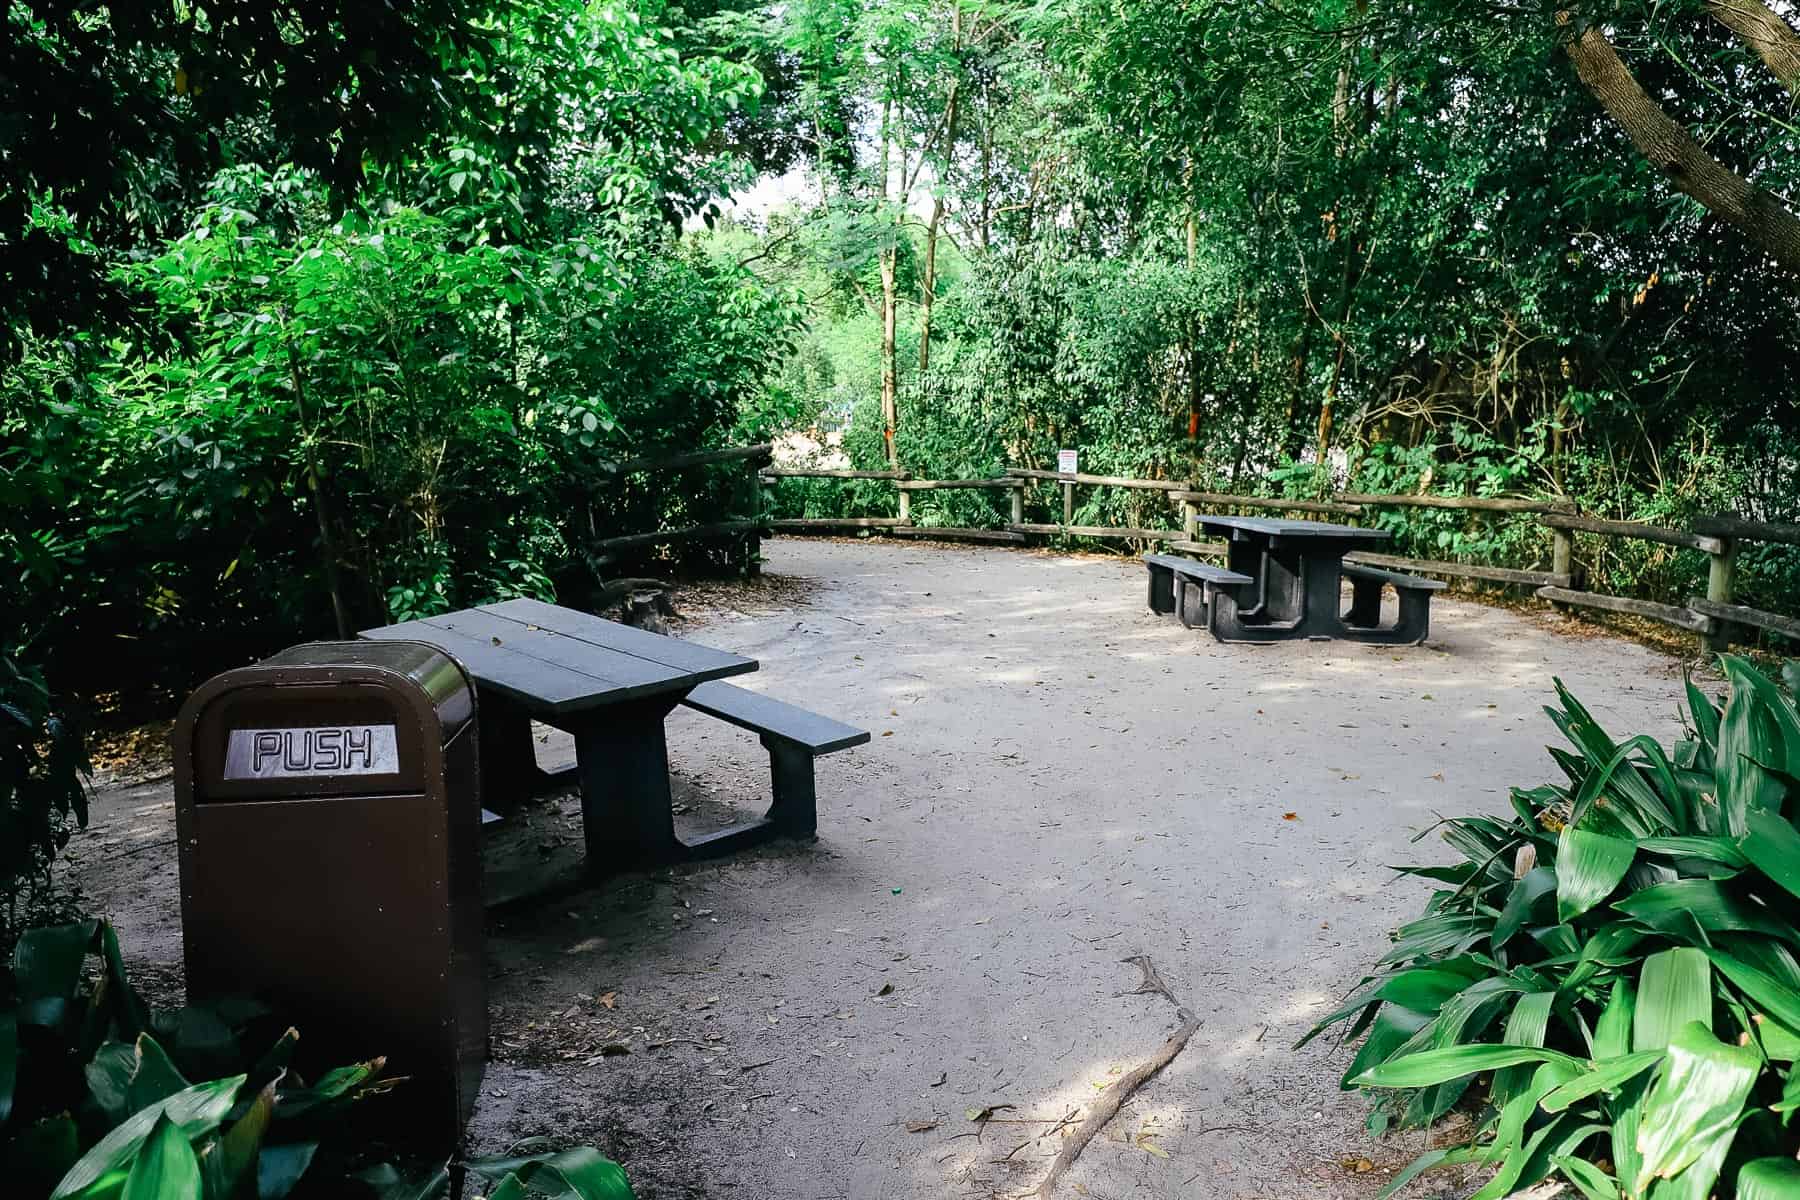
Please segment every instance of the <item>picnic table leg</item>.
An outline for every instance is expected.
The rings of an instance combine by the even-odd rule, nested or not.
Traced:
[[[1148,584],[1148,606],[1152,612],[1161,615],[1174,611],[1174,573],[1170,568],[1147,562]]]
[[[1302,556],[1300,563],[1300,580],[1303,591],[1303,614],[1297,634],[1310,637],[1342,637],[1348,632],[1341,614],[1342,563],[1340,554],[1313,554]],[[1376,593],[1377,619],[1379,611],[1379,588]],[[1356,620],[1356,610],[1353,609],[1352,621]]]
[[[500,813],[510,813],[526,798],[568,781],[570,772],[545,772],[537,763],[530,715],[522,708],[488,690],[479,693],[479,755],[484,806]]]
[[[1351,607],[1344,620],[1351,626],[1374,628],[1380,625],[1381,596],[1383,585],[1379,579],[1352,578],[1353,598]]]
[[[680,699],[665,697],[607,706],[582,723],[575,731],[588,871],[592,874],[639,868],[684,857],[684,849],[674,831],[664,719]]]

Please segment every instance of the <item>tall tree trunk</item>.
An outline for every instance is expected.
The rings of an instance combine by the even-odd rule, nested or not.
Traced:
[[[992,102],[984,90],[985,102],[983,106],[981,157],[981,189],[979,239],[984,251],[991,250],[992,180],[993,140],[992,123]]]
[[[1747,45],[1791,92],[1800,91],[1800,35],[1779,15],[1758,0],[1705,0],[1708,13],[1727,27]]]
[[[882,293],[881,304],[882,335],[881,350],[882,389],[881,403],[886,460],[890,469],[897,468],[897,375],[896,336],[898,296],[896,287],[898,240],[880,250],[879,261]],[[879,160],[880,180],[880,199],[884,210],[890,198],[890,182],[893,100],[891,95],[884,100],[880,131],[881,141]],[[896,215],[895,239],[900,235],[899,223]]]
[[[937,244],[944,206],[943,195],[947,186],[948,166],[955,154],[960,79],[953,79],[947,93],[944,132],[944,177],[935,180],[933,203],[926,231],[920,302],[919,370],[922,377],[929,371],[931,325],[936,281]],[[953,15],[953,24],[960,48],[960,15]],[[959,14],[960,9],[953,9],[953,14]]]
[[[1640,151],[1677,189],[1694,198],[1719,218],[1742,232],[1788,270],[1800,272],[1800,220],[1769,192],[1748,182],[1708,154],[1696,139],[1672,119],[1638,84],[1597,25],[1591,25],[1564,43],[1564,50],[1575,66],[1579,78]],[[1573,25],[1575,17],[1566,11],[1556,14],[1558,26]]]
[[[342,570],[343,552],[335,535],[335,506],[330,486],[321,468],[313,445],[306,389],[297,350],[290,340],[287,353],[298,427],[302,432],[306,481],[311,496],[320,538],[320,552],[338,638],[349,639],[355,626],[346,596]]]

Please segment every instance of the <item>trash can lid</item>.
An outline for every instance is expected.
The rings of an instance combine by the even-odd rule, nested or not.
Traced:
[[[409,678],[433,703],[446,738],[474,716],[474,688],[463,667],[444,651],[421,641],[352,641],[303,643],[289,648],[257,664],[257,668],[330,667],[358,667],[383,669]]]

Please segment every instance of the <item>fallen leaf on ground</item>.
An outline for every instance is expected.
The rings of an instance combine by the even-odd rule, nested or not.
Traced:
[[[878,997],[884,997],[892,994],[894,990],[892,983],[886,983],[874,994]]]
[[[610,1057],[626,1055],[630,1053],[630,1047],[623,1043],[609,1043],[600,1047],[600,1054],[605,1057]]]
[[[938,1127],[939,1123],[936,1119],[918,1119],[905,1122],[905,1132],[917,1134],[930,1131]]]
[[[608,992],[603,994],[599,998],[599,1003],[608,1010],[614,1009],[616,1004],[617,992]]]
[[[972,1107],[967,1109],[965,1114],[968,1120],[978,1122],[984,1122],[992,1118],[997,1111],[1016,1109],[1013,1104],[997,1104],[984,1107]]]
[[[1170,1153],[1145,1137],[1140,1137],[1136,1144],[1141,1149],[1159,1158],[1166,1159],[1171,1157]]]
[[[1298,820],[1300,815],[1296,812],[1291,811],[1283,814],[1283,819],[1290,821]]]
[[[937,1080],[929,1086],[934,1088],[936,1087],[943,1086],[947,1081],[947,1072],[942,1072]]]
[[[1340,1161],[1346,1171],[1357,1173],[1366,1173],[1374,1169],[1372,1161],[1366,1158],[1347,1158]]]

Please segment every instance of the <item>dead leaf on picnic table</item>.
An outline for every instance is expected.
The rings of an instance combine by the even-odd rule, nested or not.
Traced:
[[[917,1119],[907,1121],[904,1127],[906,1132],[914,1134],[928,1132],[938,1127],[939,1121],[935,1119]]]

